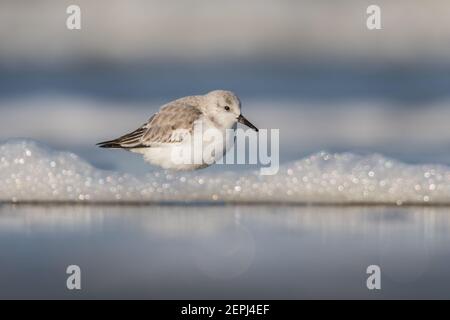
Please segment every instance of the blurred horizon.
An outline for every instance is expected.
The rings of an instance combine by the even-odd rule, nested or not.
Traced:
[[[378,63],[408,65],[433,63],[440,61],[447,65],[450,60],[450,21],[450,3],[445,0],[432,0],[425,3],[420,0],[378,0],[376,4],[381,8],[382,30],[370,31],[366,28],[366,9],[374,1],[362,0],[348,0],[336,2],[331,0],[311,1],[273,0],[267,1],[249,0],[244,2],[235,0],[220,3],[201,0],[182,1],[144,0],[132,0],[125,2],[117,0],[99,1],[78,0],[76,4],[81,8],[82,30],[68,30],[65,25],[67,7],[74,3],[70,1],[42,0],[36,3],[23,0],[2,0],[0,14],[0,65],[9,67],[67,65],[115,65],[148,62],[158,65],[162,61],[189,63],[217,62],[223,60],[272,62],[289,61],[295,63],[330,61],[334,62],[357,61],[363,64]]]

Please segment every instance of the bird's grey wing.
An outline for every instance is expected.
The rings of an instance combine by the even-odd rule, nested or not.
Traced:
[[[194,123],[202,114],[200,110],[196,107],[175,101],[175,103],[169,104],[161,108],[161,110],[150,118],[149,121],[136,130],[132,132],[113,140],[104,142],[97,144],[101,147],[110,148],[124,148],[128,149],[152,147],[170,143],[181,142],[187,133],[192,133]]]
[[[180,103],[173,104],[170,104],[163,108],[157,113],[149,124],[145,132],[142,137],[141,142],[143,145],[148,147],[173,143],[182,142],[186,134],[190,134],[193,132],[194,122],[199,119],[202,113],[197,107]]]

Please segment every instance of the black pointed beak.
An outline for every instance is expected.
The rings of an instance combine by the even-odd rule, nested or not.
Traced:
[[[258,132],[258,128],[255,126],[242,115],[239,115],[238,119],[237,117],[238,122],[243,124],[249,127],[257,132]]]

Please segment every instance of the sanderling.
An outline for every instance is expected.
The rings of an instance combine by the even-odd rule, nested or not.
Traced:
[[[142,154],[145,160],[154,165],[160,166],[166,169],[183,170],[193,170],[206,167],[223,157],[226,152],[234,143],[234,137],[229,134],[230,129],[233,133],[239,122],[257,131],[259,130],[241,114],[241,103],[238,97],[230,91],[216,90],[203,95],[191,96],[181,98],[166,104],[143,125],[134,131],[116,139],[96,144],[103,148],[120,148]],[[202,155],[199,161],[189,157],[188,161],[180,161],[174,154],[193,155],[199,147]],[[221,139],[210,139],[220,135]],[[199,139],[200,143],[194,142]],[[205,154],[210,155],[205,158]]]

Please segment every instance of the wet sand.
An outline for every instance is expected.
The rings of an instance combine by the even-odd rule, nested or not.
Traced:
[[[450,298],[450,207],[324,206],[210,206],[206,205],[134,206],[0,205],[0,298],[152,298],[228,299],[251,298],[257,299],[344,298]],[[81,291],[69,291],[66,287],[66,267],[75,264],[81,268],[82,286]],[[369,291],[366,286],[366,267],[376,264],[381,267],[381,290]]]

